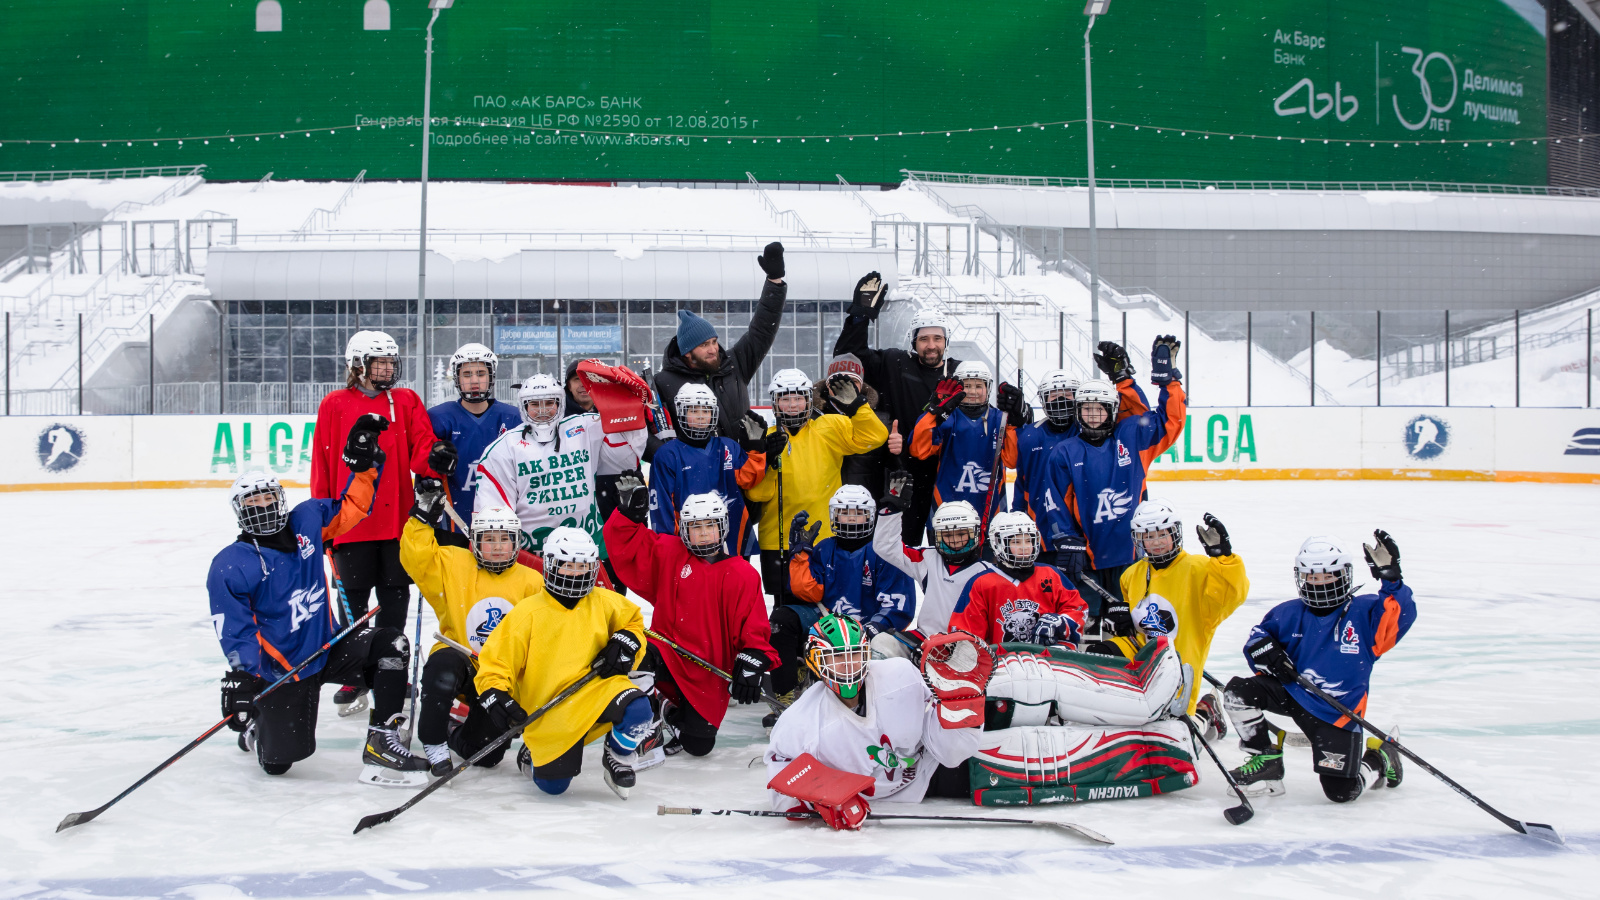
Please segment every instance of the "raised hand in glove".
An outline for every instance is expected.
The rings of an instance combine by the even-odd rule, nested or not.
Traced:
[[[1364,545],[1365,556],[1373,577],[1386,581],[1399,582],[1402,578],[1400,564],[1400,554],[1397,544],[1387,532],[1380,529],[1374,531],[1375,545]]]
[[[458,462],[458,453],[452,442],[447,439],[439,439],[433,444],[428,457],[428,463],[429,467],[447,479],[453,475]]]
[[[945,378],[937,383],[928,410],[933,413],[938,421],[942,422],[953,412],[958,408],[965,397],[965,391],[960,380],[953,378]]]
[[[1152,347],[1150,381],[1157,385],[1164,385],[1173,381],[1181,381],[1182,373],[1173,362],[1181,342],[1173,335],[1163,335],[1156,338]]]
[[[249,672],[236,669],[227,673],[223,678],[221,684],[221,711],[224,716],[232,715],[228,722],[229,728],[237,732],[243,732],[247,729],[249,722],[255,715],[254,698],[268,686],[265,680]]]
[[[809,522],[809,514],[804,510],[795,515],[791,523],[789,537],[790,553],[813,551],[822,524],[820,520],[807,526]]]
[[[882,512],[890,514],[902,514],[909,510],[911,503],[911,496],[914,480],[910,472],[902,470],[890,471],[886,493],[881,500]]]
[[[389,421],[384,417],[370,413],[361,416],[351,428],[342,456],[343,461],[350,471],[355,473],[364,472],[383,462],[385,457],[383,452],[378,446],[379,435],[389,427]]]
[[[411,515],[427,525],[434,525],[443,507],[445,492],[445,484],[437,478],[419,477],[414,484],[415,503]]]
[[[1134,635],[1134,626],[1129,605],[1126,600],[1119,599],[1105,601],[1102,614],[1103,621],[1110,627],[1113,635],[1120,637],[1128,637]]]
[[[1098,345],[1094,358],[1097,367],[1114,383],[1130,378],[1135,371],[1125,349],[1119,344],[1109,341],[1102,341]]]
[[[740,704],[746,705],[756,703],[762,699],[761,686],[762,676],[770,666],[770,661],[762,651],[745,647],[735,657],[730,689],[733,699]]]
[[[997,408],[1007,414],[1007,423],[1014,427],[1023,427],[1031,422],[1031,410],[1025,400],[1021,389],[1004,381],[999,387],[999,391],[997,399]]]
[[[1227,529],[1221,522],[1212,515],[1208,513],[1203,516],[1204,525],[1196,525],[1197,534],[1208,556],[1213,557],[1230,556],[1233,552]]]
[[[627,518],[639,524],[644,524],[648,518],[649,504],[649,492],[642,472],[636,469],[625,471],[619,475],[616,482],[616,488],[618,496],[618,510]]]
[[[831,404],[839,413],[848,417],[853,416],[867,402],[861,393],[854,378],[843,373],[832,376],[827,383]]]
[[[788,436],[786,430],[780,426],[765,435],[764,442],[768,469],[781,469],[782,455],[788,441]]]
[[[784,249],[780,242],[772,242],[765,247],[762,255],[758,257],[758,264],[766,274],[769,280],[776,281],[783,279],[785,272],[784,257],[783,259]]]
[[[632,669],[641,647],[640,638],[631,632],[624,630],[618,630],[610,635],[608,642],[594,660],[594,668],[602,678],[628,674]]]
[[[1246,653],[1253,667],[1258,671],[1276,678],[1284,684],[1292,684],[1298,681],[1299,673],[1293,661],[1283,647],[1273,638],[1267,635],[1246,647]]]
[[[850,316],[872,320],[877,318],[888,289],[878,272],[873,271],[860,279],[855,288],[852,303],[846,313]]]
[[[987,644],[961,629],[928,638],[921,646],[921,666],[924,678],[935,696],[940,724],[947,729],[983,726],[985,691],[994,668],[994,657]]]
[[[479,703],[486,713],[496,731],[503,732],[525,723],[528,718],[527,714],[508,692],[496,687],[480,693]]]
[[[738,424],[740,437],[739,442],[741,448],[747,453],[765,452],[766,446],[766,434],[767,424],[761,416],[748,410]]]

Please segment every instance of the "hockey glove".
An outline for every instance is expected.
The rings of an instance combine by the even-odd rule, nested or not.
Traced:
[[[871,321],[877,319],[887,292],[887,286],[882,280],[879,272],[873,271],[860,279],[856,285],[851,306],[847,311],[847,315]]]
[[[1208,513],[1203,516],[1204,525],[1196,525],[1197,534],[1209,557],[1220,557],[1232,555],[1233,551],[1226,527],[1212,515]]]
[[[734,700],[743,705],[754,704],[762,699],[761,688],[762,676],[770,666],[770,661],[761,650],[745,648],[738,653],[734,661],[735,665],[730,685],[730,691]]]
[[[1135,371],[1125,349],[1119,344],[1109,341],[1103,341],[1098,344],[1098,351],[1093,355],[1097,367],[1114,383],[1130,378]]]
[[[1059,645],[1074,649],[1081,638],[1078,623],[1069,616],[1061,614],[1045,614],[1040,616],[1036,624],[1033,643],[1045,646]]]
[[[758,257],[758,264],[770,280],[777,281],[783,279],[785,272],[783,245],[779,242],[772,242],[765,247],[762,255]]]
[[[988,646],[970,633],[958,630],[928,638],[921,646],[923,676],[936,698],[939,722],[946,729],[982,727],[984,719],[985,691],[994,667],[994,657]]]
[[[228,721],[229,728],[237,732],[244,732],[255,713],[254,698],[267,687],[267,681],[249,672],[235,669],[224,675],[221,684],[221,711],[224,716],[233,715]]]
[[[789,536],[789,546],[791,554],[798,552],[809,552],[813,550],[822,525],[820,520],[814,523],[809,523],[809,515],[806,511],[802,511],[793,516]]]
[[[383,417],[372,413],[368,413],[361,416],[351,428],[342,456],[344,464],[354,473],[364,472],[383,463],[385,456],[383,452],[378,446],[379,435],[389,427],[389,421]]]
[[[526,722],[529,716],[513,698],[509,692],[496,688],[481,692],[479,703],[489,718],[496,731],[503,732]]]
[[[831,404],[838,413],[852,418],[866,402],[865,397],[861,394],[853,377],[846,374],[836,374],[827,383]]]
[[[937,421],[942,422],[959,406],[965,397],[965,392],[961,382],[953,378],[941,379],[936,386],[929,405],[929,411],[933,413]]]
[[[1126,600],[1120,599],[1106,600],[1103,609],[1102,616],[1104,623],[1110,627],[1114,636],[1123,637],[1131,637],[1134,633],[1134,626],[1129,605]]]
[[[627,675],[633,667],[641,646],[639,637],[625,630],[618,630],[610,635],[608,642],[595,659],[594,668],[601,678]]]
[[[623,472],[617,477],[616,488],[618,496],[618,509],[626,518],[643,525],[647,520],[649,508],[649,490],[646,486],[644,476],[640,470],[636,469]]]
[[[1293,661],[1282,646],[1273,638],[1269,636],[1262,638],[1246,647],[1246,653],[1253,667],[1258,671],[1276,678],[1284,684],[1295,684],[1299,676]]]
[[[741,449],[748,453],[764,453],[766,445],[765,439],[767,424],[761,416],[748,410],[739,423],[741,435],[739,442]]]
[[[782,454],[788,442],[787,431],[782,427],[778,427],[764,437],[768,470],[781,470]]]
[[[1087,553],[1083,546],[1072,543],[1063,543],[1055,553],[1055,566],[1066,578],[1076,581],[1087,566]]]
[[[836,830],[858,830],[870,812],[870,805],[866,799],[858,795],[838,806],[815,805],[815,809],[827,824]]]
[[[1152,347],[1150,381],[1156,385],[1164,385],[1173,381],[1181,381],[1182,373],[1172,362],[1181,343],[1174,335],[1163,335],[1156,338]]]
[[[444,483],[438,479],[420,476],[414,483],[415,504],[411,511],[411,515],[423,523],[431,526],[436,524],[444,503],[445,491]]]
[[[889,473],[888,486],[881,503],[881,514],[903,514],[910,509],[913,477],[909,471],[900,470]]]
[[[1401,581],[1400,554],[1397,544],[1387,532],[1379,529],[1374,531],[1375,545],[1364,545],[1365,554],[1372,576],[1381,580],[1396,582]]]
[[[428,466],[442,476],[447,479],[453,475],[458,462],[458,453],[452,442],[446,439],[440,439],[433,444],[428,457]]]
[[[1031,423],[1032,419],[1030,406],[1025,402],[1022,390],[1016,386],[1002,382],[998,388],[997,408],[1007,414],[1007,425],[1019,428]]]

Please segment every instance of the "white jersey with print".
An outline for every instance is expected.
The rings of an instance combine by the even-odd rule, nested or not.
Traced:
[[[880,513],[873,536],[873,546],[879,557],[912,577],[922,591],[916,622],[917,630],[927,637],[947,632],[956,605],[967,583],[980,574],[994,568],[991,564],[979,560],[953,572],[934,549],[914,548],[902,544],[901,513]]]
[[[477,503],[486,504],[491,497],[516,512],[521,522],[521,546],[537,554],[546,536],[557,527],[578,527],[591,535],[605,556],[600,517],[595,504],[595,476],[636,469],[648,435],[644,429],[609,435],[603,434],[599,415],[591,413],[565,417],[557,425],[555,440],[542,443],[535,440],[529,425],[505,432],[488,446],[477,466]]]
[[[765,758],[769,780],[805,752],[834,769],[872,777],[875,783],[869,801],[921,802],[938,765],[956,767],[977,753],[982,734],[982,728],[945,729],[939,724],[932,694],[915,665],[904,659],[870,660],[864,687],[864,709],[859,713],[847,706],[825,683],[813,684],[778,720],[772,730]],[[788,810],[797,801],[769,790],[769,798],[775,810]]]

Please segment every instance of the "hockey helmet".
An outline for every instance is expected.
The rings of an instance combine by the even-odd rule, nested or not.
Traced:
[[[1168,503],[1158,500],[1146,500],[1138,505],[1130,522],[1130,528],[1133,539],[1153,565],[1160,567],[1174,559],[1181,550],[1183,537],[1181,521]],[[1145,545],[1145,541],[1162,533],[1171,534],[1171,546],[1159,554],[1151,552]]]
[[[829,614],[821,617],[809,630],[805,651],[806,665],[813,673],[842,699],[852,699],[858,696],[865,681],[870,653],[865,631],[855,619]]]
[[[1354,591],[1354,573],[1355,559],[1336,538],[1325,536],[1313,536],[1304,541],[1296,557],[1294,567],[1295,580],[1300,597],[1307,606],[1316,609],[1331,609],[1344,603]]]
[[[678,529],[680,537],[687,549],[695,555],[704,558],[714,557],[723,552],[729,529],[728,507],[723,498],[716,491],[689,495],[684,501],[678,515]],[[716,541],[705,543],[696,543],[691,537],[691,526],[710,523],[716,527]]]
[[[573,605],[592,590],[596,582],[600,565],[598,548],[591,536],[581,529],[564,526],[555,528],[545,538],[542,550],[545,585],[548,591],[559,600]]]
[[[674,401],[676,416],[675,431],[697,441],[708,439],[717,433],[720,407],[714,392],[706,384],[687,384],[680,389]],[[690,421],[690,410],[704,409],[709,411],[707,422],[697,425]]]
[[[492,400],[498,359],[495,353],[487,347],[479,343],[468,343],[457,349],[449,360],[449,375],[463,401],[476,403]],[[466,391],[461,387],[460,372],[463,366],[472,363],[480,363],[486,365],[488,372],[488,380],[487,389],[480,391]]]
[[[240,528],[246,535],[265,536],[275,534],[283,528],[288,518],[288,510],[284,489],[275,476],[261,471],[252,471],[241,474],[231,486],[231,504]]]
[[[1028,569],[1037,561],[1042,546],[1038,529],[1032,518],[1023,512],[1007,511],[996,514],[990,523],[989,532],[990,545],[997,559],[1005,566],[1012,569]],[[1025,538],[1024,547],[1020,550],[1012,545],[1016,538]]]
[[[830,526],[835,537],[847,540],[858,540],[870,537],[874,529],[876,517],[876,504],[870,492],[862,485],[842,485],[833,495],[829,503]]]
[[[516,561],[521,524],[518,516],[511,510],[504,507],[493,506],[472,511],[471,524],[470,542],[472,551],[480,567],[491,573],[499,573],[508,570]],[[491,535],[506,535],[502,540],[484,540]]]

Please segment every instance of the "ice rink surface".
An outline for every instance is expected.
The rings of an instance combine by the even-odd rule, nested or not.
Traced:
[[[1400,724],[1407,745],[1511,816],[1554,824],[1569,840],[1564,849],[1513,834],[1414,765],[1400,790],[1372,792],[1347,807],[1327,803],[1315,781],[1307,748],[1288,749],[1288,795],[1259,801],[1253,821],[1233,828],[1220,813],[1232,800],[1215,768],[1202,759],[1198,787],[1162,797],[1008,811],[930,800],[918,812],[988,816],[1025,815],[1081,822],[1118,844],[1101,849],[1050,829],[872,823],[856,834],[773,820],[656,817],[656,804],[759,808],[764,800],[759,707],[735,708],[710,757],[677,757],[642,775],[630,802],[618,801],[599,779],[596,743],[571,791],[558,799],[539,794],[511,765],[469,772],[392,823],[353,837],[358,818],[402,803],[409,794],[356,782],[365,717],[339,720],[325,688],[317,754],[278,779],[266,776],[225,730],[96,821],[56,835],[61,816],[100,805],[216,721],[223,661],[210,624],[203,582],[210,559],[237,532],[222,490],[0,493],[0,528],[9,559],[0,598],[10,636],[0,682],[0,899],[128,897],[225,898],[535,892],[589,896],[999,896],[1005,890],[1116,897],[1594,897],[1600,894],[1600,617],[1600,488],[1585,485],[1380,482],[1154,482],[1151,495],[1172,501],[1190,526],[1209,511],[1227,524],[1252,577],[1251,599],[1218,633],[1210,671],[1222,677],[1245,672],[1238,647],[1269,606],[1292,597],[1291,558],[1304,536],[1327,532],[1354,544],[1381,526],[1395,535],[1420,611],[1415,628],[1377,667],[1369,715],[1378,726]],[[1231,737],[1217,747],[1230,766],[1243,759]]]

